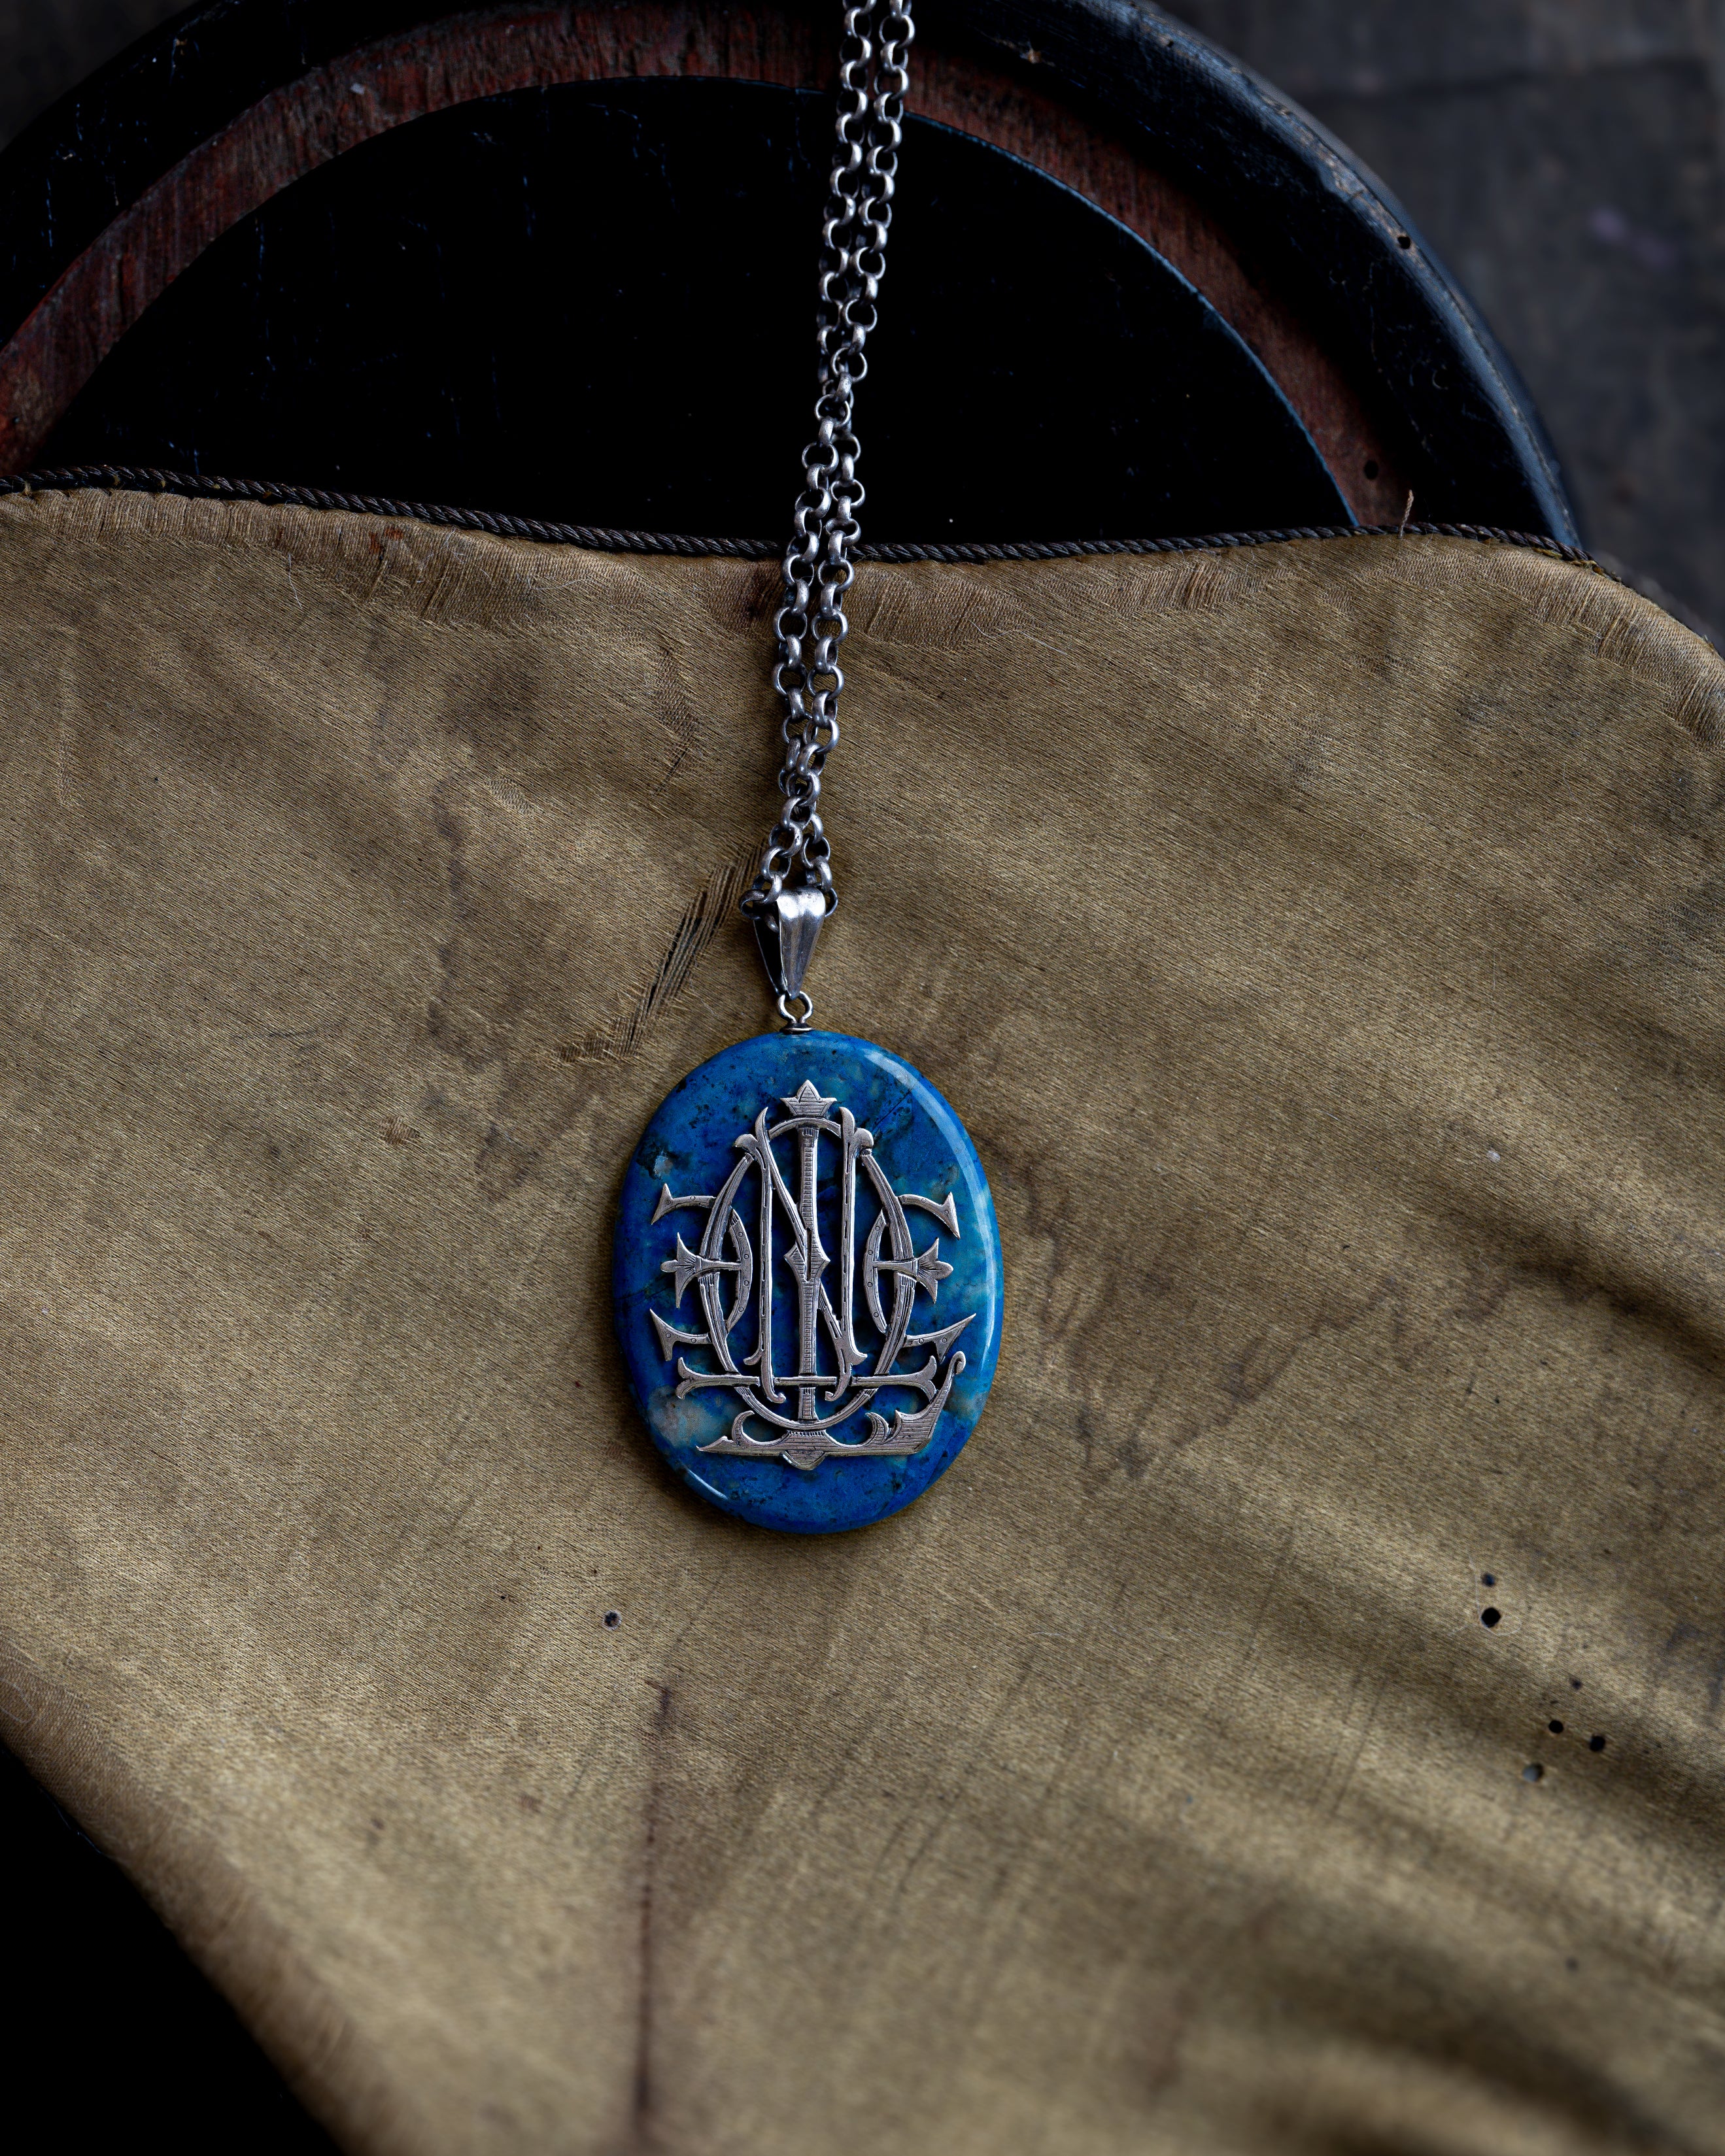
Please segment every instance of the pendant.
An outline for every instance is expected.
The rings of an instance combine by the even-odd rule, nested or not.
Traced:
[[[974,1429],[995,1373],[1002,1327],[1004,1281],[996,1220],[982,1165],[956,1114],[924,1077],[883,1047],[842,1034],[796,1029],[740,1041],[689,1074],[660,1106],[626,1169],[615,1232],[613,1283],[616,1322],[634,1396],[658,1448],[689,1488],[759,1526],[819,1534],[869,1525],[908,1506],[949,1468]]]

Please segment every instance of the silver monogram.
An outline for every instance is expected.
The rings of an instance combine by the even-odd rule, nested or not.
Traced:
[[[697,1248],[677,1236],[676,1255],[661,1267],[673,1281],[677,1310],[692,1286],[697,1291],[705,1330],[686,1330],[650,1311],[665,1359],[676,1361],[678,1399],[711,1387],[729,1390],[743,1404],[727,1433],[699,1451],[778,1459],[808,1471],[825,1460],[913,1455],[931,1439],[965,1356],[953,1348],[975,1312],[935,1331],[912,1332],[913,1306],[920,1290],[932,1303],[953,1268],[940,1259],[938,1236],[924,1251],[915,1250],[906,1209],[929,1213],[955,1240],[960,1234],[956,1200],[896,1194],[876,1158],[874,1137],[806,1079],[795,1096],[781,1099],[788,1116],[770,1124],[770,1105],[734,1143],[741,1158],[717,1194],[676,1197],[662,1184],[653,1221],[681,1207],[703,1209],[708,1217]],[[796,1369],[781,1376],[773,1366],[775,1254],[780,1227],[789,1240],[777,1253],[794,1276],[797,1325]],[[822,1147],[836,1147],[838,1238],[837,1304],[826,1285],[833,1260],[823,1245],[816,1209]],[[847,1442],[832,1433],[881,1393],[897,1389],[916,1394],[923,1404],[887,1418],[870,1410],[867,1436]],[[864,1304],[881,1340],[871,1362],[857,1343],[857,1271]],[[760,1179],[755,1242],[735,1201],[751,1169]],[[857,1253],[859,1192],[873,1197],[877,1212]],[[739,1353],[732,1341],[754,1305],[753,1344]],[[694,1368],[682,1350],[709,1350],[718,1367]],[[783,1145],[796,1184],[794,1192],[774,1148]],[[897,1362],[922,1354],[921,1367],[899,1370]],[[832,1367],[821,1368],[824,1344]]]

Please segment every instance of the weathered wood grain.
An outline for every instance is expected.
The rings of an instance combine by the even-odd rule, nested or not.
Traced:
[[[1555,440],[1589,537],[1717,642],[1725,636],[1725,11],[1701,0],[1170,0],[1166,12],[1219,41],[1308,106],[1382,175],[1484,310],[1526,378]]]
[[[832,56],[817,21],[804,10],[646,0],[629,8],[548,8],[453,18],[340,58],[264,98],[162,177],[64,275],[0,352],[0,472],[28,470],[58,420],[112,346],[156,296],[211,243],[291,182],[333,157],[413,118],[483,97],[539,85],[641,75],[707,75],[804,86],[826,81]],[[912,110],[1015,152],[1085,195],[1149,241],[1209,299],[1259,356],[1306,425],[1350,506],[1362,522],[1394,521],[1404,502],[1403,479],[1362,394],[1303,321],[1296,297],[1269,290],[1252,266],[1250,244],[1230,234],[1117,131],[1026,80],[925,37],[913,49]]]

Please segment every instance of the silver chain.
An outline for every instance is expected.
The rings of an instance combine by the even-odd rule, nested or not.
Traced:
[[[775,621],[778,654],[773,679],[785,706],[782,730],[786,752],[778,783],[785,803],[742,909],[761,922],[787,890],[820,892],[828,913],[837,901],[819,805],[823,767],[840,737],[836,706],[844,682],[837,656],[848,627],[842,601],[851,583],[864,490],[855,474],[859,446],[853,426],[853,393],[867,372],[863,346],[876,322],[901,136],[909,47],[914,33],[909,0],[862,0],[844,8],[835,154],[823,223],[818,282],[816,438],[804,454],[805,477],[783,565],[784,595]]]

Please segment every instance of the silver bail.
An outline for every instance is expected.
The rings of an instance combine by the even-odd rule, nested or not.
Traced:
[[[827,894],[816,886],[780,891],[754,918],[755,936],[764,966],[784,1016],[793,1030],[806,1030],[812,1004],[801,986],[828,910]],[[806,1009],[799,1020],[785,1006],[799,998]]]

